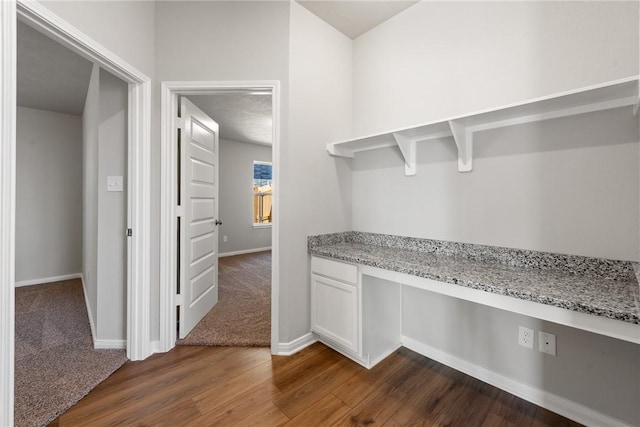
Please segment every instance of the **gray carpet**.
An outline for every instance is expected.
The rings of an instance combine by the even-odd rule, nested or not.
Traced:
[[[271,310],[271,251],[219,258],[219,301],[189,334],[184,340],[178,340],[177,345],[245,346],[270,346]]]
[[[75,280],[16,288],[16,310],[15,411],[15,426],[45,426],[70,407],[123,364],[126,360],[125,350],[94,350],[81,281]]]

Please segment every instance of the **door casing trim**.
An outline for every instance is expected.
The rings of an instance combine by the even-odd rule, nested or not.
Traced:
[[[174,132],[177,127],[177,114],[178,96],[183,95],[212,95],[232,91],[270,91],[272,95],[272,114],[273,120],[272,157],[274,182],[272,240],[271,315],[271,352],[275,354],[278,350],[279,302],[279,223],[280,143],[280,81],[165,81],[161,83],[161,222],[160,249],[160,330],[159,351],[166,352],[176,345],[176,302],[175,281],[177,277],[177,258],[175,253],[177,245],[176,208],[177,189],[176,152],[172,149]]]

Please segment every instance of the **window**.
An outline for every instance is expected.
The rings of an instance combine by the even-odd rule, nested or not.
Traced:
[[[272,221],[272,197],[273,193],[272,186],[272,162],[253,161],[253,220],[254,226],[271,225]]]

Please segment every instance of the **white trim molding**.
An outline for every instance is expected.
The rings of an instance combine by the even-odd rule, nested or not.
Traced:
[[[403,335],[402,340],[403,346],[424,356],[464,373],[546,409],[585,425],[592,426],[631,426],[619,420],[588,407],[546,391],[515,380],[440,350]]]
[[[218,257],[228,257],[238,255],[248,254],[267,251],[271,251],[273,247],[265,247],[261,248],[258,248],[250,249],[235,251],[227,252],[223,253],[219,253]]]
[[[93,341],[94,345],[94,349],[127,349],[127,344],[126,340],[95,340]]]
[[[128,271],[129,282],[127,288],[127,357],[132,360],[141,360],[151,355],[150,340],[150,270],[150,177],[151,79],[107,49],[37,2],[25,0],[17,0],[17,15],[20,20],[33,27],[55,41],[65,46],[129,84],[129,118],[128,123],[129,151],[129,228],[133,229],[130,245],[128,265],[132,271]]]
[[[21,287],[37,285],[69,280],[78,279],[78,278],[82,279],[82,273],[73,273],[71,274],[55,276],[36,279],[32,279],[15,282],[15,287]]]
[[[314,333],[310,332],[294,340],[287,343],[278,343],[277,350],[276,352],[272,352],[273,354],[283,356],[289,356],[296,353],[313,344],[319,341],[317,336]]]
[[[15,296],[15,230],[16,136],[16,69],[17,65],[16,6],[15,1],[1,1],[0,6],[0,75],[0,223],[0,397],[0,425],[9,426],[14,424],[14,378]]]
[[[176,338],[176,286],[175,282],[177,275],[177,172],[175,166],[177,164],[176,151],[173,146],[174,131],[177,127],[177,110],[179,95],[213,95],[234,91],[269,91],[272,95],[273,133],[272,155],[274,196],[272,205],[274,220],[272,227],[272,258],[271,349],[273,354],[278,354],[279,318],[278,314],[279,300],[279,190],[280,104],[280,83],[276,81],[166,81],[161,83],[161,223],[160,246],[160,334],[159,351],[166,352],[175,346]]]

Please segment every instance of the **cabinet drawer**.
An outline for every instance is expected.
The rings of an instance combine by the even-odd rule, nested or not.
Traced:
[[[350,283],[357,284],[358,278],[358,273],[357,266],[324,258],[312,257],[311,262],[311,269],[312,273],[321,275]]]

